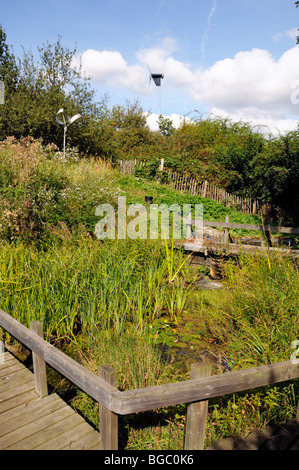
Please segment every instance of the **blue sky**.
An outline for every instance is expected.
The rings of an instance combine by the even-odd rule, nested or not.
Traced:
[[[108,92],[110,105],[139,101],[144,110],[151,113],[149,123],[153,127],[158,111],[158,89],[152,82],[149,88],[148,64],[152,72],[164,73],[161,90],[161,113],[172,118],[177,125],[181,116],[215,115],[248,122],[266,132],[283,132],[296,128],[299,111],[299,50],[295,38],[299,24],[299,11],[292,0],[72,0],[11,0],[2,5],[0,21],[7,34],[7,42],[12,45],[17,57],[22,57],[22,47],[35,53],[42,43],[55,41],[60,34],[63,44],[71,48],[78,47],[74,65],[82,61],[83,69],[93,77],[92,84],[100,97]]]

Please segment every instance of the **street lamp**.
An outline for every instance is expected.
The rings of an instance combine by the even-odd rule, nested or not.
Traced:
[[[74,115],[72,118],[67,118],[67,121],[66,119],[63,112],[64,111],[63,108],[59,110],[56,115],[56,119],[58,123],[64,126],[63,148],[63,153],[64,159],[65,161],[65,153],[66,137],[67,127],[70,125],[79,118],[82,116],[79,114]],[[62,113],[63,122],[59,120],[57,116]]]

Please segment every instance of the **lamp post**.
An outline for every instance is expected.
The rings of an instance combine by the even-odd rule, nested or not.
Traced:
[[[68,126],[70,125],[79,118],[82,116],[79,113],[75,115],[71,118],[67,118],[67,120],[65,117],[63,108],[62,108],[57,112],[56,117],[56,119],[58,123],[64,126],[63,146],[63,156],[65,161],[65,152],[66,138],[66,134]],[[58,119],[58,115],[61,114],[62,114],[63,122]]]

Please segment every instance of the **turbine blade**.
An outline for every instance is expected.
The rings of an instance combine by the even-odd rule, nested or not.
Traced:
[[[62,108],[57,112],[56,117],[56,119],[59,124],[64,125],[65,125],[65,119],[63,114],[63,122],[59,120],[57,116],[59,115],[57,114],[63,113],[63,108]]]
[[[75,115],[71,118],[69,120],[69,124],[71,124],[76,120],[81,117],[81,114],[77,114]]]

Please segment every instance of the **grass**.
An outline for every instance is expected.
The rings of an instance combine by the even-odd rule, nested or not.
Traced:
[[[193,307],[200,310],[200,315],[212,337],[216,338],[228,355],[234,357],[235,367],[240,367],[258,365],[290,359],[290,344],[298,337],[299,287],[298,266],[296,261],[286,257],[279,252],[270,254],[266,252],[251,256],[240,257],[238,263],[228,262],[224,264],[225,288],[218,292],[193,297]]]
[[[144,204],[145,195],[152,195],[156,204],[203,204],[205,220],[224,220],[228,213],[232,222],[259,223],[259,218],[243,214],[212,201],[174,191],[171,187],[120,174],[101,160],[80,158],[74,150],[68,152],[68,162],[61,161],[61,155],[53,145],[43,148],[40,142],[25,139],[19,142],[9,139],[0,145],[0,307],[28,327],[32,320],[42,321],[46,338],[96,373],[100,364],[107,363],[117,369],[120,390],[139,388],[189,378],[190,363],[199,360],[210,360],[215,373],[289,359],[292,351],[289,346],[298,336],[298,306],[299,283],[297,262],[278,254],[265,252],[259,255],[240,257],[238,263],[223,261],[222,269],[224,288],[219,291],[200,291],[195,287],[202,271],[192,268],[182,253],[160,240],[99,240],[93,235],[96,223],[95,209],[98,204],[109,202],[116,207],[119,196],[126,196],[127,204]],[[297,384],[293,382],[210,401],[206,440],[206,445],[216,439],[262,426],[267,422],[295,416]],[[123,439],[121,445],[127,449],[169,449],[182,448],[186,406],[182,405],[122,419],[121,424]],[[72,402],[94,425],[98,427],[98,405],[78,390]],[[9,345],[11,338],[3,333],[3,337]]]
[[[118,335],[128,323],[142,330],[143,326],[152,322],[166,312],[168,303],[172,303],[173,316],[181,312],[183,301],[178,294],[174,297],[174,286],[168,281],[167,266],[163,246],[156,242],[151,243],[135,241],[114,241],[106,244],[87,238],[73,244],[69,241],[51,246],[42,252],[22,244],[17,245],[3,244],[0,255],[0,290],[2,308],[28,326],[31,320],[41,321],[44,325],[46,337],[50,340],[55,336],[72,338],[76,327],[84,330],[94,328],[102,330],[113,329]],[[173,262],[175,266],[182,261],[179,254],[174,254]]]

